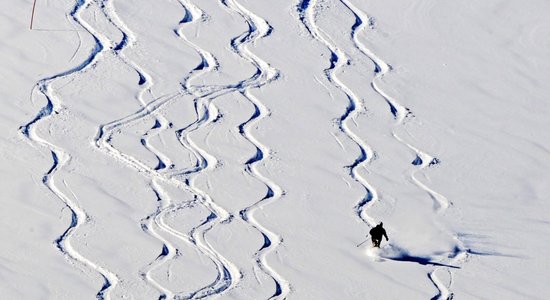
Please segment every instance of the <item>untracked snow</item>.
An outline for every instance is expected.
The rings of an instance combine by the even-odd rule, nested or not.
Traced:
[[[1,142],[0,291],[1,299],[547,299],[549,278],[550,186],[550,85],[550,3],[541,0],[433,1],[292,0],[288,1],[226,0],[84,0],[36,1],[33,29],[29,29],[33,1],[6,2],[0,18]],[[382,220],[390,240],[373,249],[367,232]]]

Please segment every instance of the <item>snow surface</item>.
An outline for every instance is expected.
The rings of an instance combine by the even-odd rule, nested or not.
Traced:
[[[288,1],[226,0],[81,0],[37,1],[33,31],[28,29],[32,0],[6,4],[0,13],[1,159],[0,295],[2,299],[385,299],[546,299],[550,293],[549,278],[550,229],[549,174],[550,168],[550,58],[550,2],[541,0],[419,1],[302,0]],[[371,227],[382,220],[390,238],[377,250],[362,242]]]

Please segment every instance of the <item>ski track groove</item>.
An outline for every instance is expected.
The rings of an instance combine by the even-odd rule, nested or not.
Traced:
[[[53,242],[59,250],[70,262],[93,270],[100,274],[104,282],[102,286],[96,295],[96,299],[110,299],[109,293],[119,281],[117,275],[93,262],[79,253],[70,243],[70,239],[77,229],[90,220],[86,213],[77,203],[59,189],[55,182],[55,175],[60,169],[71,161],[72,157],[64,150],[36,134],[35,127],[41,121],[52,118],[58,114],[63,113],[64,109],[61,101],[54,94],[50,85],[56,80],[83,73],[97,64],[105,48],[105,44],[100,39],[94,29],[81,18],[80,14],[92,4],[91,0],[78,0],[70,14],[71,18],[89,33],[93,37],[95,44],[91,54],[84,62],[66,71],[41,79],[33,89],[33,94],[36,89],[44,96],[47,102],[40,110],[35,118],[19,128],[20,132],[30,141],[31,145],[38,145],[49,150],[52,156],[53,163],[50,169],[43,175],[42,182],[71,212],[71,225]],[[66,188],[72,192],[67,183],[63,181]]]
[[[110,142],[115,131],[130,125],[153,114],[159,109],[178,99],[183,95],[191,95],[185,88],[183,90],[156,98],[148,103],[142,102],[142,108],[130,115],[106,124],[100,125],[93,143],[97,148],[122,163],[136,170],[148,178],[166,183],[193,194],[211,213],[207,219],[190,233],[191,237],[177,231],[163,222],[162,217],[167,211],[181,208],[182,204],[176,207],[172,204],[157,207],[157,211],[148,218],[153,219],[160,229],[187,242],[196,247],[199,252],[207,256],[218,268],[218,277],[215,282],[200,290],[186,296],[174,295],[179,299],[197,299],[221,292],[232,286],[236,268],[217,252],[213,248],[205,239],[205,234],[216,224],[212,224],[214,219],[222,219],[218,223],[230,221],[231,215],[214,203],[210,197],[195,187],[186,176],[199,173],[209,167],[209,162],[216,160],[191,142],[188,147],[181,141],[186,138],[185,130],[190,128],[194,130],[212,121],[209,116],[209,112],[215,110],[215,106],[209,110],[202,102],[195,101],[197,120],[185,128],[176,132],[178,138],[183,145],[194,153],[198,161],[197,166],[190,170],[167,172],[161,172],[166,168],[152,168],[135,157],[117,150]],[[161,293],[160,298],[164,298],[168,295],[173,296],[171,292],[159,286],[155,281],[150,278],[149,273],[155,268],[166,261],[165,257],[172,257],[167,243],[158,259],[150,263],[142,277],[152,285],[158,288]],[[117,27],[123,33],[123,40],[113,49],[119,52],[128,45],[128,31],[119,26],[126,26],[120,21]],[[133,66],[140,76],[140,85],[147,84],[146,74],[130,61],[125,61]],[[192,21],[187,15],[188,10],[184,2],[180,2],[186,9],[186,16],[183,21]],[[162,241],[159,234],[151,230],[144,228],[149,234],[153,234]],[[156,153],[160,165],[164,164],[161,156]],[[154,191],[160,199],[161,192],[158,188]],[[190,73],[198,73],[199,66]],[[205,230],[198,230],[206,226]],[[162,122],[157,118],[158,123]]]
[[[192,192],[211,213],[207,218],[190,232],[192,242],[204,249],[216,266],[218,273],[216,280],[210,284],[186,295],[182,294],[177,295],[177,299],[200,299],[220,294],[235,287],[238,283],[242,275],[239,269],[220,253],[215,250],[206,239],[206,234],[217,225],[230,223],[234,217],[229,212],[220,206],[205,192],[199,189],[193,182],[198,176],[190,177],[219,167],[217,159],[195,144],[190,138],[190,134],[217,121],[221,116],[213,103],[214,99],[226,93],[228,88],[220,87],[205,93],[191,85],[192,80],[208,72],[219,70],[219,64],[213,54],[201,48],[189,40],[183,33],[184,25],[198,20],[205,22],[208,17],[202,10],[188,0],[179,0],[180,5],[185,9],[185,15],[174,33],[196,51],[202,60],[181,82],[182,91],[194,96],[194,108],[196,115],[196,120],[187,126],[176,131],[176,135],[181,145],[193,153],[197,160],[195,167],[190,170],[184,170],[177,172],[177,176],[183,177],[185,182]]]
[[[263,84],[258,73],[251,77],[235,84],[224,86],[202,86],[198,88],[192,87],[189,82],[203,73],[218,69],[219,65],[213,55],[192,43],[181,33],[181,26],[174,32],[196,50],[201,57],[201,63],[184,78],[181,92],[165,95],[150,102],[137,112],[119,120],[100,126],[94,144],[100,149],[106,152],[120,161],[129,165],[143,173],[184,189],[194,194],[211,213],[205,221],[191,231],[190,242],[198,247],[200,252],[207,255],[218,267],[218,276],[215,282],[188,295],[175,295],[179,299],[198,299],[217,294],[236,286],[238,279],[242,276],[237,268],[212,248],[205,238],[206,233],[212,229],[216,224],[230,222],[233,216],[213,202],[209,195],[195,187],[189,176],[217,167],[217,160],[195,144],[189,137],[191,133],[214,122],[220,117],[212,101],[219,96],[239,90],[249,86],[259,86]],[[176,131],[178,139],[182,145],[193,153],[197,159],[196,165],[188,170],[175,171],[164,174],[150,168],[145,164],[132,156],[122,153],[114,148],[109,142],[115,129],[127,126],[147,116],[177,98],[181,95],[191,95],[195,96],[194,106],[197,119],[189,125]],[[194,21],[199,15],[203,22],[206,17],[199,9],[188,1],[179,1],[186,10],[186,14],[180,25]],[[166,207],[162,211],[157,211],[155,219],[160,219],[164,211],[171,207]],[[164,224],[162,228],[176,235],[179,235]]]
[[[113,49],[118,58],[135,71],[139,78],[138,84],[141,88],[138,93],[137,98],[141,106],[147,110],[148,104],[144,97],[147,92],[153,98],[152,88],[154,83],[151,75],[139,65],[124,54],[124,49],[131,48],[136,44],[136,36],[120,18],[117,13],[113,5],[113,1],[107,0],[102,0],[99,4],[103,13],[108,20],[122,35],[121,41],[117,43],[113,41]],[[154,221],[159,214],[170,205],[170,201],[162,199],[158,191],[159,187],[154,187],[154,181],[151,177],[151,188],[157,197],[157,209],[154,213],[149,215],[141,221],[141,228],[146,233],[160,241],[163,245],[161,254],[146,266],[140,270],[140,277],[149,285],[156,289],[160,294],[159,299],[173,298],[173,292],[164,287],[152,278],[151,273],[165,263],[175,257],[176,249],[166,238],[162,237],[160,232],[164,229]],[[149,144],[149,139],[159,134],[170,127],[170,123],[160,114],[155,109],[147,112],[147,116],[153,116],[155,119],[155,125],[141,137],[141,144],[157,158],[158,164],[154,170],[161,171],[167,168],[172,168],[173,165],[169,158]],[[173,235],[170,231],[164,230],[168,234]]]
[[[239,132],[243,137],[256,148],[256,154],[245,162],[245,171],[252,177],[256,178],[266,186],[266,195],[258,201],[249,206],[242,209],[239,213],[241,219],[255,229],[262,235],[264,242],[260,249],[254,254],[254,260],[257,268],[272,279],[275,285],[275,291],[268,299],[286,299],[292,290],[291,284],[267,263],[267,256],[274,251],[283,241],[282,237],[259,223],[254,217],[254,213],[281,198],[284,194],[282,188],[273,181],[262,174],[257,170],[256,166],[269,157],[270,149],[256,139],[251,132],[251,128],[260,121],[270,115],[269,109],[258,99],[251,94],[251,89],[266,85],[279,78],[280,72],[251,52],[246,46],[270,35],[273,29],[271,25],[264,19],[256,15],[234,0],[221,0],[222,4],[232,11],[237,13],[244,19],[248,26],[248,31],[232,40],[231,47],[235,53],[252,64],[257,70],[254,76],[259,83],[240,89],[240,93],[254,106],[254,112],[248,120],[238,126]]]
[[[351,130],[347,123],[351,119],[356,125],[355,118],[360,111],[364,109],[362,101],[357,97],[353,91],[337,78],[336,72],[350,61],[349,57],[340,49],[336,45],[332,44],[315,22],[313,13],[317,0],[303,0],[296,5],[298,16],[300,21],[305,27],[310,36],[324,45],[330,52],[330,67],[324,70],[326,79],[346,95],[348,102],[346,110],[337,120],[339,130],[355,143],[359,149],[360,154],[351,165],[345,167],[349,170],[350,177],[361,185],[365,191],[365,195],[354,207],[355,214],[365,223],[371,227],[376,225],[375,220],[367,214],[367,208],[375,203],[378,199],[377,191],[359,173],[358,168],[364,166],[372,161],[374,153],[370,146]]]
[[[193,142],[190,138],[190,134],[213,123],[219,116],[217,108],[212,103],[212,99],[206,98],[196,98],[194,102],[197,119],[190,125],[181,129],[176,132],[179,141],[182,146],[194,153],[198,160],[196,167],[191,171],[185,171],[172,175],[182,178],[191,193],[195,195],[206,208],[210,211],[210,215],[200,224],[190,232],[192,242],[202,248],[204,253],[206,253],[216,265],[218,272],[216,280],[212,283],[198,290],[185,295],[181,294],[177,295],[178,299],[201,299],[210,296],[220,294],[234,287],[238,282],[241,276],[240,270],[220,253],[216,251],[212,245],[206,239],[206,234],[219,224],[226,224],[232,221],[233,217],[230,213],[220,206],[205,192],[200,189],[194,184],[194,180],[198,174],[206,171],[210,171],[218,167],[218,162],[216,158],[208,153]]]
[[[141,278],[143,279],[160,292],[160,295],[158,299],[173,299],[174,293],[157,282],[151,275],[151,273],[165,263],[172,259],[176,256],[177,250],[173,244],[167,239],[162,236],[159,232],[163,230],[169,234],[172,234],[171,231],[166,231],[163,227],[159,225],[158,218],[160,217],[162,212],[168,208],[170,204],[169,198],[162,197],[158,187],[155,186],[154,181],[152,181],[151,188],[154,192],[157,198],[158,205],[157,210],[141,220],[141,226],[142,230],[163,243],[163,247],[161,252],[156,259],[148,264],[148,265],[141,269],[139,273]]]
[[[375,67],[375,74],[374,78],[371,82],[371,88],[386,101],[395,120],[394,128],[404,125],[406,118],[414,116],[410,110],[399,103],[385,92],[378,86],[377,81],[381,79],[392,70],[392,67],[375,54],[359,40],[358,33],[365,29],[367,25],[372,28],[374,25],[372,19],[348,0],[338,0],[355,16],[355,22],[352,28],[351,36],[357,49],[358,49],[374,63]],[[453,204],[447,198],[427,186],[417,179],[415,175],[419,172],[434,165],[439,164],[440,160],[415,147],[398,136],[393,128],[392,136],[398,141],[416,153],[416,157],[411,164],[418,167],[410,175],[412,182],[427,193],[434,202],[434,209],[436,214],[441,215]],[[453,293],[441,281],[437,276],[436,271],[442,268],[438,267],[428,273],[428,278],[438,290],[438,294],[432,298],[449,300],[453,298]],[[457,243],[451,259],[453,263],[463,260],[467,253],[462,243],[455,239]],[[445,267],[451,277],[452,282],[452,273],[448,267]]]
[[[432,282],[438,291],[438,294],[431,298],[431,300],[452,300],[454,297],[454,295],[445,284],[443,284],[439,278],[435,274],[439,269],[436,268],[428,274],[428,277]],[[445,269],[449,272],[450,276],[452,276],[452,274],[449,269]]]
[[[137,98],[144,109],[146,113],[143,117],[153,116],[155,120],[154,126],[141,137],[141,144],[157,158],[158,163],[154,170],[160,172],[174,168],[174,166],[170,158],[163,154],[152,146],[149,142],[151,138],[158,135],[172,126],[170,122],[159,113],[157,109],[151,109],[144,98],[146,93],[153,97],[152,89],[153,83],[152,77],[141,67],[124,55],[123,49],[134,46],[136,42],[135,34],[131,31],[117,15],[111,1],[103,1],[102,9],[108,19],[121,33],[123,38],[114,48],[119,57],[126,64],[135,70],[139,77],[138,85],[142,87],[139,92]],[[162,265],[175,257],[178,252],[174,245],[171,244],[168,239],[164,238],[161,232],[163,231],[172,236],[188,241],[178,232],[172,228],[168,229],[169,225],[161,226],[159,220],[172,207],[168,196],[161,197],[160,187],[155,187],[154,180],[155,179],[151,178],[151,188],[157,197],[157,210],[152,214],[143,219],[141,223],[143,231],[160,241],[163,245],[161,253],[157,258],[146,266],[140,272],[140,276],[151,286],[158,290],[160,294],[159,299],[173,298],[175,293],[164,287],[152,278],[151,273]]]

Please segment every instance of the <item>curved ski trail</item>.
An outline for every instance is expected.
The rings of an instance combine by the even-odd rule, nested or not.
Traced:
[[[138,93],[137,98],[145,113],[143,117],[150,116],[154,117],[155,123],[152,128],[142,135],[140,140],[142,145],[157,158],[158,163],[154,170],[160,172],[175,167],[168,156],[163,154],[152,146],[149,142],[149,139],[157,135],[170,128],[170,122],[163,117],[156,109],[151,109],[149,104],[156,102],[154,100],[148,103],[145,97],[147,92],[151,98],[154,98],[152,91],[154,83],[151,75],[134,61],[124,54],[124,50],[135,46],[137,40],[136,36],[120,18],[113,6],[113,1],[106,0],[102,0],[101,4],[101,8],[104,14],[112,25],[122,34],[122,40],[112,48],[120,59],[137,73],[139,77],[138,85],[141,87]],[[160,255],[146,266],[140,270],[140,277],[160,293],[159,299],[174,298],[174,293],[160,284],[152,277],[151,273],[176,256],[177,249],[167,238],[163,237],[162,232],[177,238],[181,238],[179,234],[174,234],[173,230],[167,230],[159,224],[158,220],[171,205],[169,196],[161,197],[160,187],[155,184],[154,178],[150,178],[151,182],[151,187],[157,198],[157,207],[156,211],[149,215],[141,221],[141,226],[143,231],[160,241],[163,246]],[[124,127],[121,123],[117,128]]]
[[[213,200],[208,194],[197,187],[194,183],[196,176],[192,177],[190,175],[196,175],[202,172],[214,169],[218,164],[217,159],[195,144],[189,137],[191,133],[204,127],[214,122],[219,117],[217,109],[212,103],[212,99],[199,98],[195,100],[195,111],[197,115],[197,120],[188,126],[177,131],[177,135],[178,139],[183,146],[195,153],[198,160],[196,169],[190,172],[185,171],[171,175],[182,179],[185,183],[190,192],[194,194],[206,208],[210,211],[210,215],[199,225],[191,231],[191,241],[204,250],[202,251],[207,254],[216,265],[218,270],[218,275],[216,279],[213,283],[202,288],[187,295],[176,295],[182,299],[199,299],[216,294],[219,294],[236,286],[241,276],[240,270],[213,247],[206,239],[206,234],[217,225],[230,222],[234,218],[230,213],[213,201]]]
[[[348,166],[350,177],[363,186],[366,194],[354,207],[355,213],[363,222],[372,227],[376,225],[376,221],[367,214],[368,207],[372,206],[379,198],[376,190],[369,184],[367,180],[360,175],[358,168],[362,167],[371,162],[374,156],[374,150],[347,126],[350,119],[354,122],[357,115],[363,108],[363,103],[355,94],[351,89],[338,79],[336,72],[343,66],[347,64],[350,60],[346,53],[330,42],[330,38],[326,36],[316,24],[314,19],[313,10],[317,2],[316,0],[302,0],[297,6],[298,15],[301,22],[305,27],[311,37],[320,42],[330,51],[330,67],[324,70],[326,79],[345,94],[349,102],[345,112],[338,119],[339,130],[348,136],[359,148],[360,154],[352,164]]]
[[[157,210],[141,220],[141,229],[163,243],[162,251],[155,260],[151,262],[145,267],[140,270],[140,276],[160,292],[159,299],[173,299],[174,293],[157,282],[151,275],[151,273],[162,265],[176,256],[177,250],[173,244],[167,239],[157,232],[165,229],[159,224],[158,219],[163,211],[167,209],[170,205],[170,200],[166,197],[161,197],[161,193],[153,180],[152,179],[151,187],[157,198],[158,205]],[[171,231],[165,231],[169,234],[172,234]]]
[[[213,248],[206,239],[206,234],[217,225],[231,222],[233,218],[232,214],[217,204],[208,194],[197,187],[194,182],[198,174],[214,169],[219,165],[217,159],[195,144],[190,138],[191,133],[217,121],[221,116],[213,103],[214,99],[230,91],[231,87],[220,87],[209,89],[205,87],[197,88],[191,85],[191,81],[205,73],[217,70],[220,66],[213,54],[201,48],[186,37],[183,33],[183,25],[198,20],[205,21],[208,17],[201,9],[189,1],[185,0],[179,0],[186,13],[179,26],[174,33],[183,40],[197,52],[201,59],[200,64],[184,78],[181,84],[183,91],[195,97],[194,102],[194,107],[196,115],[196,120],[187,126],[176,131],[176,135],[181,145],[193,153],[197,160],[194,168],[171,173],[175,176],[182,178],[190,190],[210,212],[209,216],[190,232],[192,242],[202,248],[216,265],[219,274],[213,283],[186,295],[176,295],[182,299],[198,299],[220,294],[235,287],[238,283],[242,275],[239,269],[219,252]]]
[[[403,125],[407,117],[411,116],[412,112],[386,93],[378,86],[377,81],[382,79],[388,73],[392,70],[391,66],[384,61],[361,42],[358,37],[358,33],[365,29],[366,26],[372,24],[370,17],[359,9],[348,0],[339,0],[343,5],[352,12],[355,17],[355,23],[352,27],[352,39],[357,48],[375,64],[375,77],[371,82],[371,86],[375,92],[381,96],[388,104],[395,120],[394,127]],[[445,197],[424,184],[415,177],[416,173],[441,162],[436,158],[408,143],[401,138],[392,130],[393,137],[401,143],[416,153],[416,157],[412,164],[419,167],[409,175],[413,183],[426,192],[434,202],[435,206],[435,212],[443,215],[452,203]],[[453,295],[447,286],[446,287],[436,275],[436,271],[441,268],[436,268],[427,275],[439,292],[433,299],[452,299]],[[464,249],[463,245],[457,240],[457,245],[451,259],[452,263],[462,259],[467,253]],[[452,282],[452,274],[449,268],[444,268],[448,271]]]
[[[270,115],[268,108],[258,99],[251,94],[251,89],[266,85],[279,78],[279,71],[272,67],[249,50],[246,45],[253,44],[257,41],[270,35],[273,29],[267,21],[250,11],[234,0],[220,0],[227,8],[239,14],[245,21],[249,27],[248,31],[232,40],[231,45],[234,52],[244,59],[250,62],[257,70],[254,77],[257,83],[242,88],[240,92],[254,107],[254,113],[247,121],[239,125],[239,133],[256,148],[256,153],[245,164],[246,172],[264,184],[267,188],[266,195],[261,199],[249,206],[242,209],[239,214],[242,220],[257,230],[263,237],[264,243],[254,255],[254,259],[258,268],[272,279],[275,285],[275,290],[269,299],[286,299],[292,290],[290,283],[268,264],[267,256],[274,251],[283,241],[282,237],[258,222],[254,216],[255,211],[261,209],[279,199],[284,195],[284,191],[272,180],[260,173],[257,169],[258,164],[269,157],[270,149],[256,139],[251,132],[251,128],[260,121]]]
[[[98,62],[100,56],[104,49],[105,41],[101,39],[90,25],[81,19],[80,14],[91,5],[91,0],[79,0],[69,15],[94,38],[95,43],[93,51],[87,59],[79,65],[61,73],[40,80],[33,89],[33,95],[36,90],[43,95],[47,102],[34,119],[20,127],[20,132],[33,144],[37,144],[49,150],[52,156],[53,164],[49,170],[43,175],[42,182],[71,212],[71,224],[55,241],[56,247],[70,260],[76,264],[95,271],[103,278],[104,283],[96,295],[96,299],[109,299],[109,293],[119,281],[116,274],[102,267],[80,254],[70,243],[70,239],[77,229],[90,219],[83,209],[57,186],[55,180],[55,174],[60,171],[62,167],[68,164],[72,158],[66,151],[36,134],[35,129],[39,122],[51,118],[57,114],[63,113],[64,109],[60,100],[54,94],[51,87],[52,83],[58,79],[64,78],[82,73]],[[65,181],[63,182],[67,190],[72,191]],[[74,199],[77,196],[73,194]]]
[[[190,171],[177,172],[169,170],[165,172],[168,158],[163,158],[159,152],[153,151],[159,160],[159,165],[151,169],[147,164],[132,156],[116,149],[110,142],[115,131],[156,113],[158,109],[176,100],[181,96],[188,94],[187,90],[179,91],[175,93],[162,96],[147,103],[141,97],[145,91],[150,91],[151,84],[147,84],[149,77],[139,66],[119,54],[131,42],[133,37],[122,21],[112,13],[114,9],[110,7],[111,13],[106,9],[108,2],[104,0],[102,9],[112,23],[123,33],[123,40],[113,49],[124,62],[134,68],[140,77],[140,85],[145,85],[140,94],[140,100],[142,108],[133,114],[106,124],[100,125],[93,143],[97,148],[124,164],[137,170],[148,178],[166,183],[193,194],[199,199],[201,203],[211,211],[211,215],[201,224],[193,230],[190,238],[172,228],[162,221],[162,217],[168,210],[173,209],[173,204],[160,204],[160,202],[169,201],[168,197],[160,201],[156,211],[142,222],[145,231],[160,240],[165,245],[159,258],[149,264],[142,273],[142,277],[161,292],[161,298],[174,295],[151,279],[150,272],[173,256],[174,248],[163,239],[153,227],[158,228],[193,245],[201,253],[205,255],[218,267],[218,277],[215,282],[200,290],[186,296],[176,295],[177,298],[190,299],[202,298],[209,295],[219,293],[235,283],[232,279],[238,270],[222,256],[205,240],[204,234],[210,229],[198,230],[207,226],[213,227],[215,219],[220,218],[224,221],[230,219],[230,215],[224,210],[218,206],[203,192],[195,188],[190,180],[183,176],[198,173],[208,167],[208,161],[215,160],[195,146],[190,145],[189,149],[197,156],[198,166]],[[199,110],[203,108],[197,108],[197,121],[185,128],[200,127],[206,121],[212,121],[208,117],[203,118]],[[152,130],[162,130],[166,125],[161,116],[156,118],[157,122]],[[153,150],[143,140],[147,138],[142,137],[142,143],[149,149]],[[177,132],[179,140],[184,129]],[[160,199],[160,193],[157,187],[155,192]],[[193,21],[187,17],[183,21]],[[196,73],[198,67],[190,73]]]

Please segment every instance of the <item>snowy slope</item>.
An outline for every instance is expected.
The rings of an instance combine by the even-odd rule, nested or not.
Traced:
[[[550,169],[549,66],[550,5],[544,1],[412,1],[306,0],[286,1],[225,0],[37,1],[33,31],[28,29],[32,2],[26,0],[0,12],[2,128],[1,146],[2,188],[0,267],[0,294],[7,299],[200,299],[545,299],[550,290],[547,284],[550,244],[543,238],[550,228],[547,173]],[[390,239],[380,250],[362,242],[371,227],[383,220]]]

